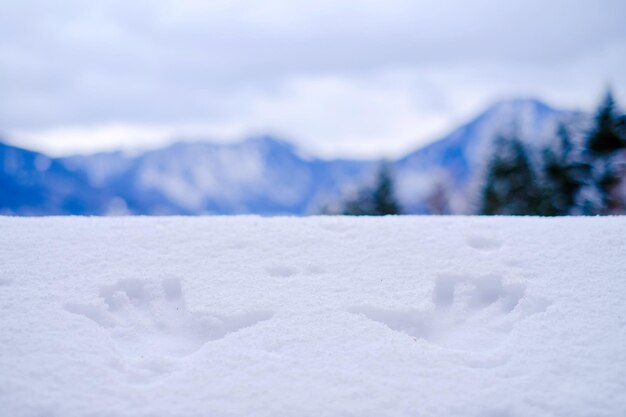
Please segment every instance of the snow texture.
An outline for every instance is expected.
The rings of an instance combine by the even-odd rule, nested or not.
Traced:
[[[339,416],[626,416],[626,218],[598,218],[414,217],[356,218],[343,217],[263,218],[253,216],[189,218],[0,218],[0,416]]]

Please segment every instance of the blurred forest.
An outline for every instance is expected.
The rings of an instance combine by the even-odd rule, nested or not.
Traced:
[[[489,161],[473,196],[473,214],[488,215],[529,215],[552,216],[577,215],[607,215],[626,214],[626,115],[621,112],[610,89],[597,108],[592,126],[582,139],[576,140],[565,124],[561,124],[547,146],[537,150],[521,141],[515,133],[500,135],[493,144]],[[402,210],[394,194],[394,178],[391,165],[383,161],[373,184],[362,187],[342,204],[340,212],[346,215],[379,215],[402,214]],[[428,202],[431,214],[449,214],[445,188],[437,184]]]

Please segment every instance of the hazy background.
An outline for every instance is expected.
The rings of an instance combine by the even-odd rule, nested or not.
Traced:
[[[626,101],[626,4],[623,0],[565,1],[400,1],[237,1],[152,0],[146,1],[21,0],[0,2],[0,130],[5,141],[55,156],[117,149],[154,148],[183,139],[233,141],[254,134],[271,134],[286,138],[313,154],[328,157],[396,157],[437,138],[498,99],[523,96],[538,97],[559,108],[591,110],[609,82],[618,100]]]

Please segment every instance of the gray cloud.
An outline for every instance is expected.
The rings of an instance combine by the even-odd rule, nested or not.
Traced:
[[[611,80],[620,95],[625,93],[626,3],[620,0],[585,1],[447,1],[438,3],[419,1],[240,1],[104,1],[100,2],[24,0],[0,3],[0,75],[4,97],[0,106],[0,128],[10,131],[51,129],[65,126],[119,123],[160,125],[194,123],[238,126],[242,129],[283,129],[286,133],[313,141],[311,131],[340,142],[342,137],[363,135],[348,109],[333,106],[333,102],[359,106],[356,100],[379,100],[381,111],[403,113],[402,120],[392,114],[380,115],[388,127],[378,126],[379,135],[368,140],[380,141],[395,134],[407,141],[413,126],[407,122],[413,112],[417,121],[441,119],[445,112],[455,118],[500,94],[537,94],[567,105],[586,105],[599,94],[598,87]],[[393,124],[406,124],[406,133],[394,132]],[[377,110],[374,104],[361,110],[364,117]],[[331,119],[331,131],[314,126]],[[307,120],[306,110],[318,115]],[[288,113],[281,120],[280,111]]]

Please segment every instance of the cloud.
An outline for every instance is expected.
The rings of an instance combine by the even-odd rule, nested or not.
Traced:
[[[626,96],[625,52],[626,30],[621,19],[626,13],[624,1],[522,1],[500,2],[488,0],[432,2],[395,0],[383,1],[275,1],[259,2],[238,0],[106,1],[24,1],[0,3],[0,66],[3,82],[3,99],[0,105],[0,128],[37,146],[64,152],[112,147],[122,135],[103,135],[119,125],[161,137],[187,125],[207,135],[238,135],[263,130],[281,132],[322,154],[393,154],[423,142],[502,95],[537,95],[565,106],[590,106],[606,83],[611,80],[620,98]],[[82,131],[84,140],[63,139],[62,130]]]

